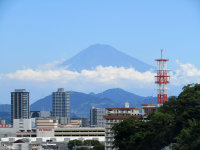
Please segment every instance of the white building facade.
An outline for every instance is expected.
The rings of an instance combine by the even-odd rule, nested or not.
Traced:
[[[52,118],[53,116],[55,120],[58,120],[59,124],[69,124],[70,122],[70,94],[69,92],[65,92],[64,89],[65,88],[58,88],[57,92],[53,92],[52,95]]]
[[[98,108],[92,107],[90,110],[90,126],[93,127],[105,127],[105,120],[103,116],[105,115],[105,109],[103,108]]]
[[[118,148],[113,148],[114,135],[111,129],[112,129],[113,125],[116,123],[118,123],[124,120],[125,119],[133,116],[137,118],[141,118],[142,117],[139,112],[139,108],[128,108],[129,106],[128,104],[124,105],[127,107],[123,108],[106,108],[107,110],[107,115],[103,117],[106,119],[105,132],[105,150],[111,150],[116,149]]]

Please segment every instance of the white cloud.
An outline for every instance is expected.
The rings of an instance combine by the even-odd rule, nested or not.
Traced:
[[[52,81],[60,82],[65,83],[72,81],[84,81],[101,83],[110,84],[118,83],[122,81],[127,80],[131,82],[131,83],[152,84],[154,81],[154,73],[153,73],[149,71],[142,73],[137,71],[133,68],[130,68],[126,69],[122,67],[119,68],[110,66],[111,67],[105,67],[99,66],[94,70],[82,70],[79,74],[79,72],[70,71],[63,68],[57,69],[44,69],[46,70],[38,69],[29,69],[19,70],[13,73],[6,74],[3,76],[9,79],[15,79],[25,81],[45,82]]]
[[[24,70],[19,70],[14,73],[6,74],[5,76],[11,79],[23,80],[28,81],[37,81],[41,82],[54,81],[58,81],[71,80],[77,77],[78,75],[78,73],[62,69],[56,70],[40,70],[26,69]]]
[[[110,67],[105,67],[99,66],[96,68],[97,69],[92,71],[88,70],[83,70],[80,74],[80,76],[84,77],[88,79],[93,79],[99,82],[105,82],[103,83],[112,82],[110,83],[120,80],[129,80],[136,83],[140,82],[147,83],[152,83],[154,79],[154,73],[153,73],[149,71],[142,73],[137,71],[133,68],[130,68],[126,69],[123,67],[118,67],[120,68],[109,66]]]
[[[179,67],[179,69],[178,69],[173,73],[174,72],[170,72],[171,79],[171,83],[174,85],[183,85],[191,83],[200,83],[200,69],[199,69],[192,64],[188,63],[182,64],[184,63],[182,63],[177,60],[176,59],[176,63]]]
[[[177,60],[176,59],[176,63],[180,66],[181,70],[181,74],[182,73],[187,76],[190,77],[199,77],[200,75],[200,70],[197,68],[192,64],[188,63],[184,64],[180,62]]]
[[[76,83],[89,84],[94,85],[98,83],[110,85],[119,85],[138,87],[142,88],[143,87],[154,86],[154,79],[155,73],[151,71],[143,72],[144,73],[137,71],[133,68],[115,67],[110,66],[106,67],[99,66],[94,69],[96,70],[83,70],[80,72],[71,71],[64,68],[59,68],[55,66],[61,63],[57,61],[50,64],[44,65],[42,68],[41,66],[36,69],[29,69],[17,70],[16,72],[7,74],[0,75],[0,79],[13,79],[21,81],[41,82],[43,83],[54,82],[63,84],[70,83]],[[171,80],[170,78],[171,85],[175,85],[177,86],[192,83],[200,82],[200,70],[192,64],[188,63],[184,64],[177,61],[179,68],[173,72],[170,72]]]
[[[57,67],[65,61],[65,59],[60,59],[62,60],[58,60],[45,64],[44,64],[37,66],[37,69],[42,70],[47,70],[59,68]]]

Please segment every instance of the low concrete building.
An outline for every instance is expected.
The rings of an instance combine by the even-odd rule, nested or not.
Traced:
[[[71,137],[75,136],[82,137],[86,136],[89,137],[104,137],[105,135],[105,128],[58,128],[54,130],[54,136],[56,137],[60,136],[58,137]]]
[[[157,106],[156,108],[157,104],[142,104],[142,115],[148,114],[147,115],[151,113],[156,112]]]
[[[8,150],[6,149],[13,150],[28,150],[29,148],[29,140],[27,139],[18,139],[15,141],[7,141],[3,142],[5,141],[2,142],[1,140],[0,145],[0,150]]]
[[[82,127],[90,127],[90,123],[88,118],[80,118],[82,121]]]
[[[0,127],[0,137],[14,137],[16,136],[16,132],[25,132],[23,133],[27,132],[31,132],[32,130],[31,119],[14,119],[13,122],[13,127],[3,125],[3,127]]]
[[[33,118],[50,118],[51,116],[51,112],[49,111],[30,111],[30,117]]]
[[[54,129],[58,127],[58,123],[53,121],[53,119],[47,118],[39,118],[36,120],[37,132],[36,130],[37,134],[37,137],[53,137],[54,135]]]
[[[31,131],[32,129],[32,124],[31,119],[14,119],[13,126],[16,130],[17,131]]]
[[[16,135],[16,129],[12,127],[0,127],[0,138],[3,137],[15,137]]]
[[[15,150],[28,150],[29,146],[29,140],[25,139],[20,139],[12,143],[12,149]]]
[[[69,124],[63,125],[59,125],[59,127],[64,128],[80,128],[82,124],[82,120],[80,119],[73,118],[75,119],[71,119],[71,123]]]
[[[80,126],[81,127],[90,127],[89,119],[87,118],[72,118],[71,120],[71,124],[75,123],[74,122],[74,120],[79,120]]]
[[[36,131],[34,129],[33,131],[23,132],[16,132],[16,136],[19,137],[36,137]]]
[[[33,142],[29,144],[29,149],[32,150],[42,150],[42,143],[40,142]]]
[[[2,137],[0,141],[1,145],[8,145],[6,146],[12,145],[13,142],[22,139],[28,139],[29,141],[29,143],[35,143],[54,142],[59,142],[57,143],[63,142],[67,143],[68,142],[71,140],[83,140],[81,141],[88,140],[97,140],[103,143],[105,142],[105,129],[103,128],[56,128],[58,129],[53,129],[50,131],[43,131],[45,130],[39,132],[49,132],[45,134],[40,133],[40,135],[45,135],[42,137],[28,137],[24,138],[20,137]],[[46,136],[47,134],[50,135],[54,135],[52,136]],[[50,132],[52,133],[49,133]]]
[[[35,141],[30,138],[16,139],[18,138],[14,139],[16,141],[0,141],[0,150],[9,150],[7,149],[12,150],[42,150],[46,149],[50,150],[57,149],[62,150],[66,150],[68,145],[67,146],[68,142],[64,141],[53,142],[52,140],[46,140],[45,142],[43,141]]]

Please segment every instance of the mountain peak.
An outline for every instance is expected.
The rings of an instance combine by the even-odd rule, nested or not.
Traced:
[[[120,88],[113,88],[111,89],[106,90],[102,93],[116,92],[128,92]]]
[[[104,98],[108,98],[116,100],[116,102],[123,102],[125,100],[129,102],[134,101],[134,99],[140,99],[141,97],[141,96],[134,94],[130,92],[124,90],[120,88],[112,88],[114,89],[109,89],[104,91],[104,92],[97,94],[95,94],[99,97]]]
[[[121,52],[119,51],[113,47],[109,45],[105,44],[101,44],[97,43],[99,44],[94,44],[83,50],[84,52],[84,50],[87,51],[91,51],[89,52],[94,51],[100,51],[100,52],[108,50],[109,51],[116,51]]]
[[[91,70],[95,69],[96,67],[102,65],[100,66],[107,67],[107,66],[120,67],[128,68],[132,67],[139,71],[143,72],[149,70],[153,67],[141,61],[122,52],[109,45],[103,44],[94,44],[83,50],[76,55],[66,61],[61,65],[63,66],[67,66],[69,70],[75,71],[79,71],[79,72],[84,69]]]
[[[87,49],[90,48],[107,48],[105,47],[113,48],[113,47],[107,44],[103,44],[97,43],[95,44],[94,44],[88,47]]]

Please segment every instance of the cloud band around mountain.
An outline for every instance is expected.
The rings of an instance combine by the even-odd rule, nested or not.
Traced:
[[[41,67],[37,69],[30,69],[17,70],[16,72],[12,73],[5,74],[0,76],[0,79],[12,79],[24,81],[42,82],[46,82],[53,81],[63,83],[67,83],[71,81],[78,81],[86,83],[88,82],[108,84],[116,84],[121,83],[124,81],[129,81],[125,83],[137,84],[141,86],[145,86],[148,84],[153,84],[154,82],[154,77],[156,73],[151,71],[141,72],[138,71],[133,68],[115,67],[110,66],[108,67],[97,66],[94,70],[83,70],[80,72],[72,71],[68,70],[65,68],[61,68],[55,69],[56,67],[49,68],[50,65],[46,65],[49,67],[47,68]],[[171,84],[174,85],[178,85],[191,83],[196,82],[200,82],[200,70],[193,65],[189,63],[184,64],[179,62],[180,61],[176,61],[179,67],[180,68],[173,72],[168,73],[171,75]]]
[[[66,70],[65,68],[62,68],[50,70],[50,69],[46,70],[36,69],[37,70],[31,69],[17,70],[17,71],[13,73],[6,74],[3,76],[9,79],[15,79],[25,81],[47,82],[49,81],[64,82],[68,82],[72,80],[80,80],[105,83],[109,83],[116,82],[119,80],[129,80],[137,83],[141,82],[145,83],[149,83],[153,82],[154,78],[153,78],[155,74],[149,71],[142,73],[137,71],[133,68],[129,68],[127,69],[123,67],[118,67],[120,68],[110,66],[106,67],[99,66],[94,70],[82,70],[80,73],[78,72]]]

